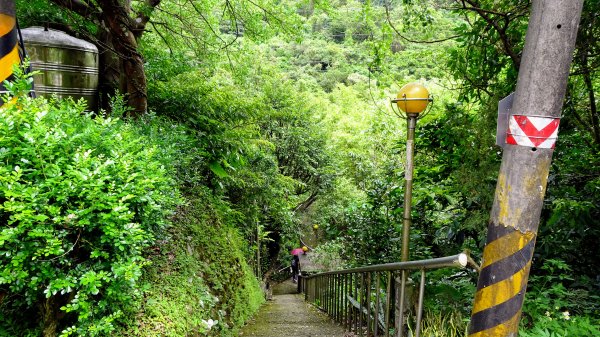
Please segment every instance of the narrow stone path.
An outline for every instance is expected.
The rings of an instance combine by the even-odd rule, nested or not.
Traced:
[[[345,337],[344,329],[331,320],[328,316],[304,301],[303,295],[296,293],[297,286],[289,280],[275,286],[273,290],[273,300],[267,302],[259,311],[249,324],[242,329],[240,336],[277,337]]]

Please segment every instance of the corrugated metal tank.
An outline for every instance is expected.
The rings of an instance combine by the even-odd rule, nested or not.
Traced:
[[[43,71],[34,77],[35,92],[39,95],[49,96],[55,94],[60,98],[71,97],[76,100],[83,98],[88,102],[88,110],[97,111],[98,101],[98,73],[99,57],[97,47],[91,43],[71,36],[61,31],[39,27],[32,27],[21,30],[28,55],[30,57],[32,69]]]

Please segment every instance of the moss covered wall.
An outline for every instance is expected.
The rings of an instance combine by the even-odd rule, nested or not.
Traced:
[[[137,316],[130,319],[127,325],[117,335],[127,336],[237,336],[237,331],[264,301],[258,282],[247,263],[244,254],[244,241],[234,227],[227,224],[226,206],[206,192],[204,197],[190,201],[178,211],[168,235],[152,248],[152,263],[147,269],[145,280],[145,293],[142,307]]]

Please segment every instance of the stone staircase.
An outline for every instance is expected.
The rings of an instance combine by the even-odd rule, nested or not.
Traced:
[[[340,326],[332,321],[328,316],[304,301],[303,295],[297,293],[297,285],[288,280],[282,283],[275,285],[273,289],[273,300],[269,301],[263,305],[257,314],[242,330],[239,335],[244,336],[271,337],[349,337],[353,334],[345,334],[344,329]]]

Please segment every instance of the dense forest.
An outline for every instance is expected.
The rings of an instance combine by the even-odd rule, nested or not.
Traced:
[[[20,27],[49,26],[94,43],[100,50],[100,112],[88,112],[84,102],[27,96],[34,75],[17,67],[0,113],[0,336],[234,336],[265,300],[261,288],[289,263],[289,251],[300,244],[299,239],[317,223],[319,244],[314,253],[335,269],[400,261],[403,211],[406,123],[390,108],[390,101],[404,84],[417,81],[428,88],[434,99],[430,112],[417,125],[410,255],[413,260],[452,255],[467,250],[480,261],[503,150],[495,145],[498,102],[515,90],[531,6],[530,1],[454,0],[393,1],[237,0],[190,1],[186,0],[17,0],[16,5]],[[600,116],[597,99],[600,94],[600,0],[585,0],[562,115],[559,138],[553,157],[521,322],[520,336],[600,336]],[[428,300],[427,320],[456,317],[456,325],[441,327],[439,336],[464,335],[477,283],[476,272],[436,272],[427,291],[438,295]]]

